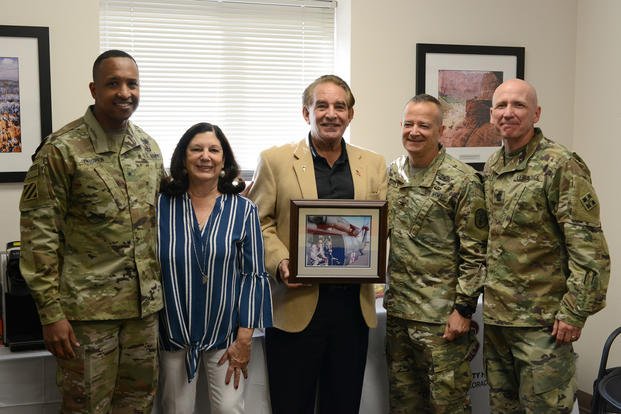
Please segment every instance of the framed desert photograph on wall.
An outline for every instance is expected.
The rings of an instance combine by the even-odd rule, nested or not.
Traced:
[[[387,201],[329,200],[291,200],[290,255],[290,280],[295,282],[310,283],[383,283],[385,279],[386,260],[387,212]]]
[[[31,156],[39,145],[42,138],[50,134],[52,129],[51,111],[50,63],[49,40],[49,29],[45,27],[7,26],[0,26],[0,182],[22,182],[31,163]]]
[[[436,97],[442,102],[444,110],[444,131],[440,141],[451,155],[480,169],[489,156],[501,145],[500,135],[489,122],[492,97],[495,88],[506,80],[514,78],[524,78],[524,61],[525,49],[520,47],[428,44],[418,43],[416,51],[416,93],[426,93]]]

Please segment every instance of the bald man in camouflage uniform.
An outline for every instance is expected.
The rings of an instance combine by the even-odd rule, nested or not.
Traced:
[[[132,57],[121,51],[107,51],[95,61],[90,89],[96,103],[87,109],[85,115],[46,138],[27,174],[20,203],[22,244],[21,269],[38,307],[46,346],[57,357],[59,386],[63,397],[62,413],[150,413],[157,383],[157,312],[163,306],[156,250],[155,206],[162,168],[162,159],[157,143],[143,131],[128,120],[139,103],[138,69]]]
[[[484,350],[492,413],[571,413],[576,391],[575,370],[575,356],[572,345],[580,336],[587,317],[603,308],[610,270],[610,260],[599,217],[599,203],[586,165],[576,154],[546,138],[534,125],[539,119],[541,111],[534,88],[524,80],[514,79],[501,84],[494,93],[490,119],[503,138],[503,147],[488,160],[485,167],[485,190],[490,222],[490,231],[487,258],[488,273],[484,289]]]
[[[470,318],[476,307],[482,281],[488,227],[481,179],[472,168],[451,157],[438,142],[443,130],[441,105],[436,99],[428,95],[416,95],[405,106],[402,124],[402,141],[408,155],[399,157],[390,164],[388,190],[390,239],[389,284],[384,303],[387,310],[387,352],[389,375],[391,413],[470,413],[469,391],[471,384],[470,361],[478,345],[474,333],[470,329]]]

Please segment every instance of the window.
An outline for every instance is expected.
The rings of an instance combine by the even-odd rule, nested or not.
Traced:
[[[231,143],[237,159],[247,176],[255,167],[260,151],[271,146],[301,139],[309,130],[301,115],[303,89],[318,76],[335,71],[335,21],[336,1],[318,0],[198,0],[126,1],[100,0],[100,50],[120,49],[132,54],[139,66],[141,82],[141,104],[132,119],[158,141],[167,167],[175,146],[182,134],[193,124],[204,121],[219,125]]]

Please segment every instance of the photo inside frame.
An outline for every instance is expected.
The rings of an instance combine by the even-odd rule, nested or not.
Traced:
[[[22,152],[21,125],[20,94],[19,81],[19,61],[18,57],[0,56],[0,153],[7,153]]]
[[[437,96],[443,106],[444,114],[443,120],[444,130],[440,140],[445,147],[498,147],[503,143],[500,134],[490,122],[490,114],[493,92],[503,81],[503,71],[471,70],[438,70],[438,87]]]
[[[304,249],[305,253],[304,267],[316,267],[320,266],[342,268],[370,268],[372,247],[370,235],[371,231],[372,217],[368,215],[350,215],[346,216],[328,215],[307,215],[306,220],[306,226],[305,230],[306,238]]]

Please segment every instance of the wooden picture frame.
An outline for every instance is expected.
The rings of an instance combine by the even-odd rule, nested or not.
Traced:
[[[387,201],[335,200],[291,200],[290,220],[290,281],[298,283],[384,283],[386,270],[387,220]]]

